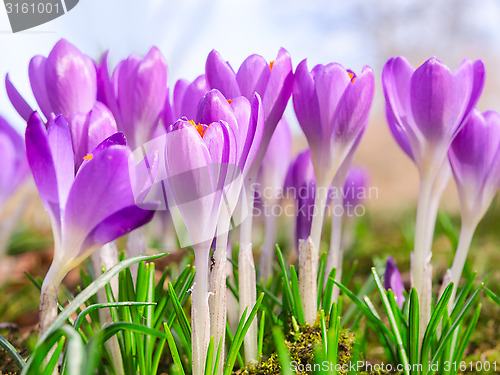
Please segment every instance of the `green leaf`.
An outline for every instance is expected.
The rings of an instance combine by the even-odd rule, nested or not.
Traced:
[[[409,360],[412,365],[419,363],[419,304],[418,295],[416,289],[413,287],[410,293],[409,312],[409,331],[408,338]]]
[[[290,357],[287,348],[285,344],[285,339],[280,327],[278,326],[273,326],[272,332],[276,346],[276,348],[281,368],[281,374],[286,375],[293,375],[290,363]]]
[[[171,353],[174,364],[177,368],[180,374],[185,375],[182,364],[177,348],[174,338],[167,324],[164,323],[165,335],[166,333],[168,345]]]
[[[480,314],[482,305],[479,304],[472,319],[462,337],[456,349],[455,350],[455,354],[453,360],[457,363],[462,361],[463,357],[473,331],[478,321]]]
[[[24,361],[17,351],[13,345],[2,336],[0,334],[0,345],[7,353],[12,359],[20,370],[22,370],[25,365]]]
[[[384,306],[391,326],[396,340],[396,343],[400,357],[400,359],[404,367],[404,374],[409,375],[409,370],[408,372],[409,365],[407,356],[401,335],[401,331],[396,316],[397,312],[394,311],[390,303],[385,290],[376,271],[374,267],[372,269],[372,273]],[[399,310],[397,306],[395,308]]]
[[[500,305],[500,296],[496,295],[493,291],[486,287],[484,287],[485,292],[499,307]]]
[[[295,269],[294,265],[290,266],[291,283],[291,287],[293,296],[294,310],[296,313],[296,317],[299,323],[301,324],[305,324],[305,320],[303,312],[301,299],[299,290],[298,279]]]
[[[184,335],[187,341],[191,342],[191,328],[188,320],[178,300],[172,285],[170,282],[168,285],[168,292],[173,303],[175,314],[180,325]]]
[[[293,295],[290,281],[288,277],[287,271],[281,250],[280,250],[279,246],[276,246],[278,257],[279,262],[281,267],[283,279],[283,292],[286,296],[286,299],[290,302],[290,306],[292,310],[291,314],[297,317],[297,313],[295,310],[295,304],[293,299]],[[282,305],[285,306],[285,304]]]

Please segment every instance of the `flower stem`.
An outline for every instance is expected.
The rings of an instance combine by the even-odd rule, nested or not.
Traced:
[[[324,186],[319,184],[316,186],[315,197],[314,206],[315,206],[313,219],[312,220],[310,236],[312,240],[317,254],[319,253],[322,232],[326,206],[327,202],[328,192],[328,186]]]
[[[240,244],[238,263],[239,267],[239,293],[240,313],[241,319],[246,319],[256,302],[256,276],[251,243]],[[244,339],[244,344],[245,358],[246,362],[253,362],[257,361],[257,344],[258,330],[257,319],[254,319]],[[245,318],[242,314],[247,307],[247,312]]]
[[[431,202],[433,182],[432,179],[422,177],[420,181],[420,187],[415,231],[414,246],[414,253],[411,272],[412,278],[412,284],[416,289],[420,302],[420,328],[419,337],[421,342],[430,318],[431,296],[428,296],[428,289],[425,285],[426,263],[430,254],[430,250],[428,242],[429,237],[428,233],[430,229],[429,219],[431,208]]]
[[[265,281],[270,277],[272,273],[272,268],[273,256],[275,252],[276,238],[277,216],[269,214],[264,217],[265,223],[265,241],[261,247],[261,251],[259,269],[259,279]]]
[[[442,285],[442,290],[446,288],[450,282],[454,282],[454,288],[450,299],[448,305],[448,309],[450,313],[454,306],[456,293],[458,286],[463,270],[470,246],[475,230],[477,225],[470,223],[463,223],[461,229],[460,235],[456,252],[451,270],[450,279],[448,283]]]
[[[203,375],[205,367],[207,353],[210,340],[210,319],[208,299],[208,265],[209,245],[203,244],[194,245],[195,255],[195,275],[192,296],[192,307],[191,311],[192,325],[192,371],[193,375]]]
[[[310,237],[306,240],[299,239],[299,291],[301,298],[305,322],[311,326],[315,323],[317,315],[317,280],[318,258],[318,253],[313,242]]]
[[[324,278],[324,286],[328,279],[329,275],[333,268],[336,268],[335,281],[340,282],[342,269],[342,260],[343,256],[342,251],[342,227],[343,215],[336,214],[336,207],[343,207],[343,200],[342,196],[335,193],[332,199],[332,204],[331,233],[330,244]],[[334,286],[332,293],[333,301],[338,301],[339,290],[337,286]],[[339,186],[336,191],[341,191],[341,187]]]

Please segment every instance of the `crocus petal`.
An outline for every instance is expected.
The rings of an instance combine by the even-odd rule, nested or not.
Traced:
[[[250,169],[258,170],[261,164],[257,158],[261,152],[264,156],[266,154],[262,150],[262,141],[265,130],[265,118],[263,105],[260,97],[258,93],[255,93],[251,106],[250,117],[248,124],[248,128],[244,137],[245,141],[239,163],[239,167],[244,175],[248,173]]]
[[[207,81],[210,88],[219,90],[226,98],[231,99],[241,95],[234,71],[226,61],[224,61],[220,54],[213,49],[209,54],[206,61],[205,72]]]
[[[344,208],[351,207],[355,207],[361,203],[367,196],[367,192],[369,176],[368,172],[365,168],[359,167],[351,167],[348,172],[345,181],[343,191],[343,202]],[[348,212],[347,209],[344,211]]]
[[[266,130],[268,127],[273,130],[268,134],[268,130],[263,136],[263,141],[264,149],[267,149],[267,145],[278,122],[281,118],[292,93],[294,81],[293,69],[291,59],[288,53],[284,48],[280,48],[277,56],[273,63],[270,76],[266,88],[265,92],[262,96],[262,100],[266,116]]]
[[[87,113],[92,109],[96,100],[97,91],[96,70],[94,62],[88,57],[84,55],[74,46],[62,38],[53,48],[45,62],[46,86],[46,93],[50,101],[52,110],[56,114],[63,114],[67,116],[72,113],[76,112]]]
[[[321,142],[323,135],[321,131],[321,123],[318,99],[315,88],[315,83],[311,74],[308,69],[306,60],[304,60],[296,67],[295,80],[293,92],[293,101],[295,113],[301,127],[305,134],[309,144],[312,150],[316,150]]]
[[[51,116],[49,115],[54,112],[47,90],[46,79],[46,58],[42,56],[38,55],[32,58],[29,64],[29,77],[32,90],[36,100],[42,112],[47,119]]]
[[[97,226],[92,229],[85,239],[83,244],[82,249],[90,249],[101,246],[114,240],[149,222],[153,218],[155,211],[140,208],[135,205],[131,205],[113,213],[97,224]]]
[[[16,169],[15,161],[17,157],[17,151],[7,135],[0,132],[0,158],[2,161],[2,168],[0,168],[0,212],[2,209],[4,203],[13,190],[13,186],[11,184],[13,183],[12,178],[15,174],[15,167]]]
[[[265,92],[271,72],[270,66],[262,56],[255,54],[245,59],[237,72],[236,77],[241,94],[249,100],[253,98],[255,92],[262,96]]]
[[[108,67],[108,57],[109,51],[106,51],[103,56],[100,64],[97,71],[98,91],[97,100],[105,104],[111,111],[115,116],[119,116],[118,106],[117,102],[115,98],[115,94],[113,86],[111,80]],[[121,116],[117,121],[120,122],[121,120]]]
[[[80,256],[85,250],[81,246],[88,234],[97,226],[112,214],[134,204],[128,167],[128,158],[131,150],[124,146],[110,146],[95,154],[92,159],[82,164],[80,168],[69,193],[64,214],[63,250],[68,258]]]
[[[234,129],[238,126],[232,109],[226,98],[222,94],[218,89],[212,89],[200,100],[195,122],[203,124],[210,124],[214,122],[221,121],[225,122]]]
[[[54,121],[50,121],[47,130],[47,136],[49,145],[54,163],[57,181],[59,203],[61,207],[65,206],[68,195],[75,176],[75,170],[74,155],[70,132],[68,124],[63,116],[57,116]]]
[[[20,116],[26,121],[28,121],[30,117],[34,110],[31,107],[21,95],[17,90],[10,80],[8,73],[5,79],[6,91],[10,101]]]
[[[419,125],[419,129],[423,136],[431,142],[435,142],[442,139],[448,125],[448,120],[452,116],[453,104],[453,91],[454,87],[453,76],[449,69],[434,57],[427,61],[415,71],[411,79],[410,87],[411,93],[410,95],[412,114],[415,121]]]
[[[182,116],[185,116],[189,119],[195,119],[197,114],[199,103],[203,97],[209,90],[206,80],[205,75],[200,75],[187,87],[182,98],[181,105],[181,109],[179,113],[178,112],[178,117],[174,119],[175,121]]]
[[[99,102],[96,102],[95,106],[88,116],[88,144],[87,148],[89,151],[92,150],[100,144],[104,140],[113,134],[117,132],[117,127],[116,122],[112,114],[106,106]]]
[[[49,142],[46,128],[39,114],[35,111],[31,116],[27,124],[26,133],[25,137],[27,157],[40,197],[54,224],[60,227],[60,209],[58,187],[56,171]]]
[[[405,299],[403,294],[404,286],[398,269],[395,263],[393,258],[389,256],[386,263],[386,269],[384,277],[384,286],[386,290],[392,290],[395,295],[398,306],[402,308]]]

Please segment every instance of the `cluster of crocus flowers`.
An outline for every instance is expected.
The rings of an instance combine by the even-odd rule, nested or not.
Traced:
[[[382,80],[386,102],[386,113],[390,129],[400,147],[416,164],[420,178],[420,189],[415,232],[415,241],[412,262],[412,284],[418,292],[420,304],[421,327],[420,338],[422,338],[426,325],[430,317],[432,268],[430,263],[433,234],[440,197],[449,178],[448,150],[479,99],[484,83],[484,67],[481,61],[472,62],[466,59],[453,73],[441,62],[435,58],[429,59],[416,69],[402,56],[388,60],[383,70]]]

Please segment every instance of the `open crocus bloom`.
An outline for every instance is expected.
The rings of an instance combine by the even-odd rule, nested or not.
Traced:
[[[305,134],[309,144],[317,182],[321,186],[329,186],[336,172],[367,125],[369,112],[374,92],[374,78],[372,70],[366,66],[358,77],[338,64],[317,65],[309,73],[306,60],[303,60],[296,69],[293,99],[294,107],[299,123]]]
[[[416,69],[403,57],[397,57],[389,60],[384,67],[382,75],[382,80],[386,102],[386,112],[390,129],[396,140],[405,153],[414,160],[421,174],[436,173],[446,156],[449,146],[478,100],[484,84],[484,64],[479,60],[473,63],[469,60],[464,60],[460,66],[452,73],[442,62],[435,58],[430,59]]]
[[[500,186],[500,115],[494,111],[488,111],[482,114],[475,108],[462,129],[455,138],[448,153],[459,195],[461,212],[463,221],[475,226],[484,215]]]
[[[285,49],[281,47],[275,60],[269,64],[262,56],[254,54],[248,57],[242,64],[236,74],[231,67],[221,56],[217,51],[213,50],[206,59],[206,79],[210,88],[218,89],[228,99],[232,100],[237,97],[243,96],[252,101],[256,92],[261,97],[265,115],[265,125],[261,145],[256,156],[255,173],[257,173],[277,124],[281,118],[291,95],[293,84],[293,70],[290,56]]]
[[[8,199],[18,188],[26,178],[29,172],[26,156],[24,142],[22,138],[10,125],[5,119],[0,116],[0,160],[2,160],[2,167],[0,170],[0,213]]]
[[[127,138],[129,146],[133,149],[141,146],[152,138],[154,134],[167,97],[167,67],[165,59],[156,47],[152,47],[143,59],[136,55],[132,55],[119,63],[115,69],[111,78],[108,71],[107,60],[107,52],[103,58],[98,71],[99,99],[112,111],[118,126],[118,130],[123,132]]]
[[[93,152],[88,154],[75,175],[74,157],[69,128],[64,118],[59,116],[49,123],[47,128],[38,113],[34,112],[28,122],[26,133],[26,147],[28,159],[40,197],[51,219],[55,242],[54,259],[47,280],[58,284],[69,270],[76,266],[92,252],[107,243],[148,222],[155,212],[137,207],[133,197],[128,165],[129,149],[125,144],[124,134],[118,133],[110,137],[95,148]]]

